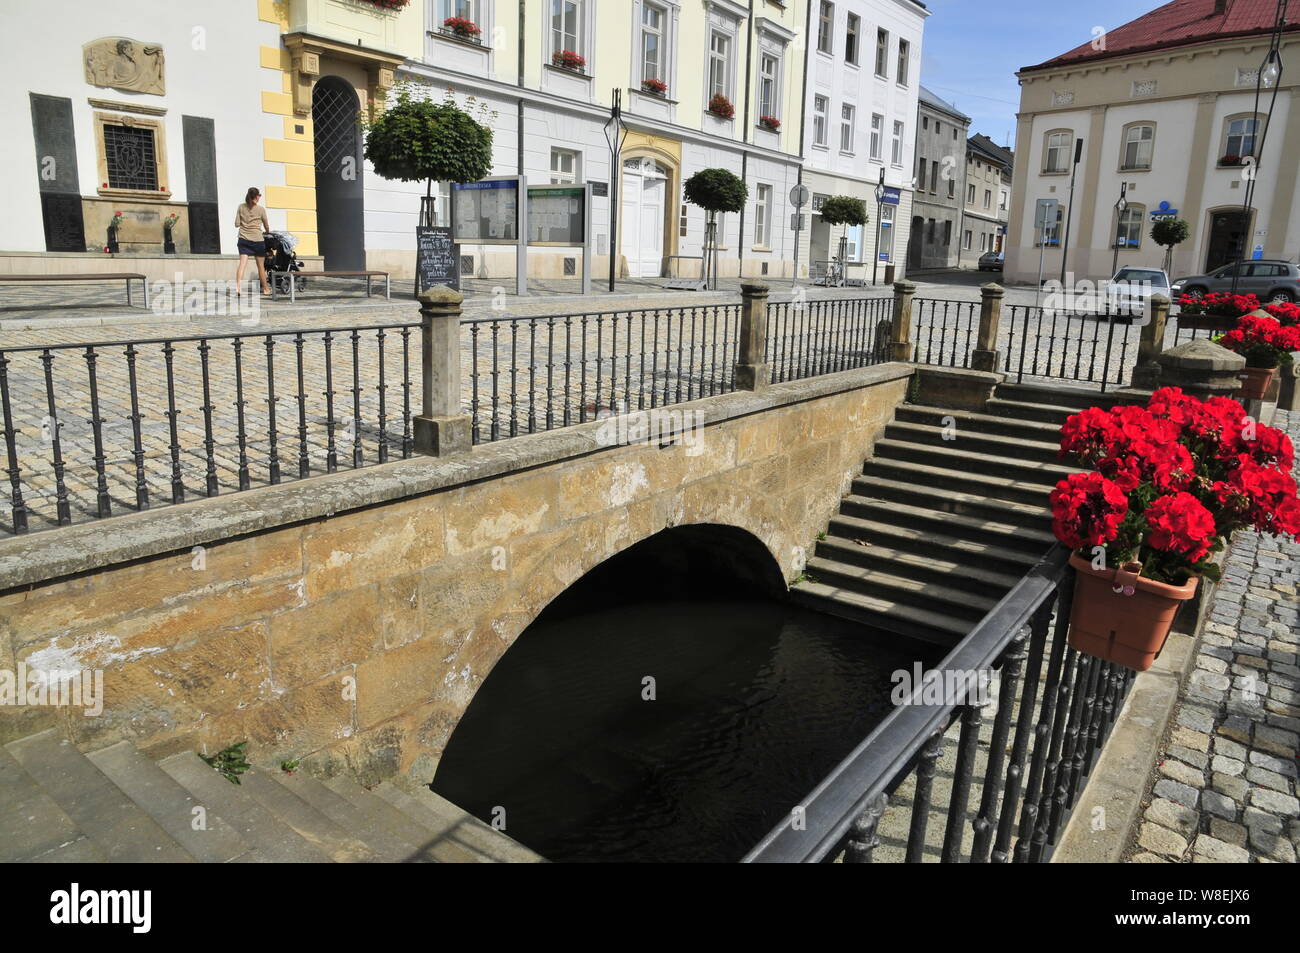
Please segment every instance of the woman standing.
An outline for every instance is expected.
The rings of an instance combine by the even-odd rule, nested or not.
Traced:
[[[262,294],[271,294],[271,289],[268,283],[265,260],[266,250],[264,234],[270,231],[269,219],[265,208],[260,206],[261,192],[254,186],[247,191],[245,202],[238,207],[235,224],[238,231],[238,249],[240,256],[236,280],[236,295],[242,294],[242,280],[249,256],[255,257],[261,285]]]

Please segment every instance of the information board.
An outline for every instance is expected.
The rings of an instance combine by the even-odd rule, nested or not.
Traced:
[[[491,244],[513,244],[517,242],[518,201],[519,179],[491,179],[478,182],[452,185],[453,237],[458,243]]]
[[[445,227],[422,227],[417,227],[417,293],[438,286],[445,286],[456,290],[460,290],[459,247],[455,242],[452,229]]]
[[[545,245],[580,246],[585,245],[585,208],[586,189],[582,186],[535,186],[528,189],[528,240],[530,244]]]

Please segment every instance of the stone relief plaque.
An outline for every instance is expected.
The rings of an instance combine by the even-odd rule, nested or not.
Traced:
[[[124,37],[104,37],[83,45],[83,57],[86,82],[98,87],[160,95],[165,94],[164,73],[164,54],[161,46],[148,44]]]

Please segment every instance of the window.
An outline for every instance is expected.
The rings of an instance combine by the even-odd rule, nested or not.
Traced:
[[[447,19],[454,17],[465,19],[482,26],[479,17],[479,0],[441,0],[439,7],[440,11],[439,27]]]
[[[642,80],[655,79],[663,81],[665,77],[665,30],[666,13],[664,9],[650,3],[643,3],[642,10],[641,45]]]
[[[923,130],[928,130],[929,126],[929,118],[922,116],[922,124]]]
[[[756,190],[754,245],[766,248],[770,243],[771,214],[772,206],[773,186],[759,184]]]
[[[1226,142],[1223,156],[1235,156],[1239,157],[1253,155],[1256,147],[1255,143],[1258,121],[1255,117],[1242,117],[1228,120],[1226,127]]]
[[[1120,168],[1125,171],[1142,170],[1150,170],[1152,161],[1154,136],[1154,125],[1139,124],[1127,127],[1124,137]]]
[[[952,237],[953,224],[951,220],[946,220],[944,223],[943,244],[946,248],[951,245]]]
[[[990,210],[992,201],[992,191],[987,189],[984,192],[983,207]]]
[[[688,237],[689,221],[688,214],[689,204],[683,201],[680,206],[679,221],[679,237]]]
[[[904,123],[900,121],[895,121],[893,125],[893,134],[891,146],[891,160],[893,164],[897,166],[902,164],[904,127]]]
[[[951,199],[955,198],[955,177],[948,177],[948,198]]]
[[[828,98],[817,94],[814,98],[814,119],[813,126],[814,144],[823,147],[827,145],[828,123]]]
[[[855,107],[848,104],[842,104],[841,141],[840,148],[842,152],[852,154],[854,150],[855,128],[854,120],[855,114]]]
[[[709,96],[721,95],[730,98],[731,58],[731,38],[725,34],[715,31],[710,38]]]
[[[906,86],[908,82],[908,71],[910,55],[910,45],[908,41],[900,39],[898,47],[897,66],[896,82],[900,85]],[[936,123],[936,132],[938,127]]]
[[[917,180],[919,189],[923,189],[925,184],[927,172],[927,161],[924,157],[918,159],[918,169]]]
[[[1055,221],[1049,224],[1043,229],[1035,229],[1034,247],[1045,245],[1049,247],[1060,247],[1064,213],[1063,204],[1057,203]]]
[[[933,219],[929,219],[927,223],[927,234],[926,239],[928,244],[934,244],[936,239],[936,221]]]
[[[870,146],[870,158],[877,160],[881,159],[882,152],[883,116],[879,114],[873,114],[871,121]]]
[[[158,191],[158,173],[154,129],[146,126],[105,123],[103,127],[104,152],[106,161],[108,187],[112,189],[147,191]]]
[[[974,205],[976,193],[976,188],[974,184],[968,184],[966,200],[967,204]]]
[[[775,55],[763,52],[760,56],[759,83],[759,115],[776,117],[779,110],[777,99],[779,62]]]
[[[937,135],[941,134],[941,123],[936,120],[935,127],[936,136]]]
[[[581,24],[581,0],[552,0],[551,11],[552,54],[564,51],[579,53],[583,51]]]
[[[1143,218],[1145,214],[1145,207],[1137,204],[1130,204],[1118,217],[1116,239],[1114,247],[1121,248],[1135,249],[1140,248]]]
[[[823,0],[820,4],[818,27],[818,39],[817,48],[819,52],[829,54],[833,53],[833,33],[834,7],[832,3]]]
[[[889,35],[887,31],[879,29],[877,33],[877,42],[875,72],[879,76],[887,79],[888,39]]]
[[[845,49],[845,58],[848,63],[856,66],[859,62],[859,42],[861,21],[859,15],[849,14],[847,18],[847,23]]]
[[[1068,170],[1069,152],[1073,134],[1069,131],[1056,131],[1047,133],[1045,144],[1045,153],[1043,173],[1063,173]]]
[[[981,233],[980,238],[980,251],[982,252],[986,251],[987,245],[987,236],[985,233]]]
[[[963,237],[963,248],[966,250],[971,250],[972,246],[972,230],[965,230]]]
[[[578,182],[578,153],[574,151],[560,148],[551,148],[551,184],[570,184]]]
[[[937,194],[937,187],[940,165],[938,161],[936,161],[932,164],[931,171],[930,188],[929,190],[931,194]]]

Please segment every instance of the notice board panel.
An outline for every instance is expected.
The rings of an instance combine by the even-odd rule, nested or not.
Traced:
[[[586,190],[585,186],[535,186],[528,189],[528,243],[537,245],[583,246],[585,242]]]
[[[519,181],[515,179],[491,179],[478,182],[452,185],[452,214],[454,239],[461,243],[484,244],[512,244],[518,241],[517,225],[518,221]]]

